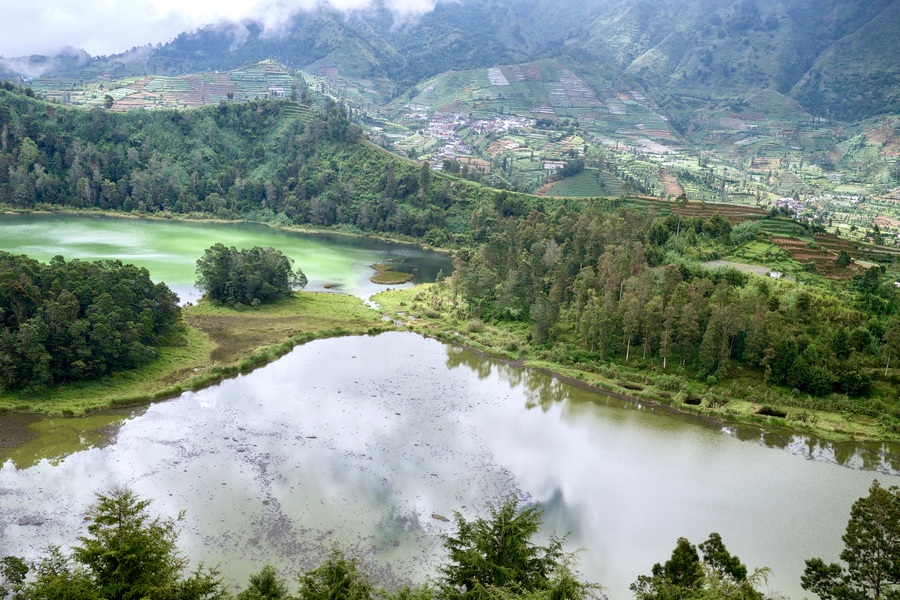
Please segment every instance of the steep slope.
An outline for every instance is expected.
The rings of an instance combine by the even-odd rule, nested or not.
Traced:
[[[582,15],[581,24],[569,32],[566,46],[588,50],[600,59],[616,63],[623,71],[657,92],[707,99],[765,89],[793,95],[810,111],[829,111],[850,117],[890,112],[890,107],[878,103],[878,99],[896,89],[900,67],[897,63],[896,36],[891,35],[900,25],[900,2],[893,0],[848,3],[837,0],[746,0],[724,3],[707,0],[662,0],[657,2],[618,0],[605,0]],[[858,82],[862,93],[874,99],[854,112],[839,109],[837,96],[818,99],[808,85],[792,90],[806,77],[829,90],[841,90],[847,71],[866,74]],[[574,3],[555,3],[559,11],[576,11]],[[817,76],[806,75],[815,64]]]
[[[384,7],[348,14],[323,11],[297,14],[282,32],[267,31],[255,22],[221,25],[183,34],[165,46],[135,49],[122,55],[99,59],[57,62],[68,77],[80,70],[91,77],[101,71],[116,77],[147,72],[169,74],[229,69],[270,57],[291,67],[362,82],[387,101],[420,82],[442,72],[513,64],[563,56],[626,81],[632,80],[659,99],[660,106],[685,123],[684,112],[719,105],[723,97],[739,97],[762,90],[772,90],[800,101],[808,112],[844,119],[857,119],[896,111],[900,76],[900,49],[895,31],[900,30],[900,0],[596,0],[586,3],[579,0],[467,0],[438,3],[434,10],[406,23],[397,23]],[[54,70],[55,62],[36,56],[18,67],[21,72],[29,67]]]
[[[895,2],[862,27],[827,49],[815,62],[810,69],[797,83],[791,91],[791,95],[799,100],[812,112],[828,112],[838,119],[851,120],[870,115],[900,113],[900,38],[897,34],[900,17],[900,3]]]

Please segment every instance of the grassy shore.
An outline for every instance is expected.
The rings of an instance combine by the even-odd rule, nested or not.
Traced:
[[[676,374],[676,370],[593,363],[568,364],[548,349],[531,345],[526,325],[511,322],[496,326],[456,316],[464,312],[455,304],[448,287],[437,284],[425,284],[416,287],[382,292],[373,298],[382,306],[381,312],[370,309],[358,298],[341,294],[300,292],[278,303],[240,310],[204,302],[183,308],[186,329],[180,344],[161,349],[157,360],[140,368],[95,381],[56,386],[42,393],[8,392],[0,394],[0,412],[17,411],[79,417],[104,408],[143,404],[207,387],[237,374],[249,372],[284,355],[297,345],[311,340],[344,335],[357,335],[397,329],[397,325],[381,320],[384,312],[407,329],[450,343],[459,344],[518,365],[546,370],[572,383],[627,398],[669,406],[677,410],[723,421],[740,422],[807,433],[832,441],[895,439],[872,420],[808,409],[788,393],[764,384],[758,374],[739,371],[722,384],[710,385]]]
[[[617,364],[586,363],[570,364],[563,354],[552,349],[530,344],[527,326],[516,322],[504,322],[496,325],[462,317],[467,311],[454,299],[448,286],[436,284],[425,284],[412,288],[382,292],[373,297],[386,313],[412,331],[450,343],[460,344],[485,354],[527,367],[543,369],[572,383],[626,398],[663,405],[723,422],[738,422],[811,434],[830,441],[897,440],[875,421],[863,417],[818,411],[803,406],[803,398],[794,397],[789,392],[764,383],[759,374],[747,371],[735,371],[726,382],[710,385],[677,373],[677,368],[662,369],[661,365],[644,365],[633,367]]]
[[[253,309],[236,310],[204,302],[183,308],[187,328],[179,344],[160,349],[158,360],[139,368],[94,381],[55,386],[42,393],[8,392],[0,394],[0,412],[23,411],[66,416],[80,416],[105,408],[141,404],[176,396],[187,390],[197,390],[270,362],[285,354],[295,346],[315,339],[375,332],[393,329],[391,324],[381,321],[379,313],[369,308],[359,298],[341,294],[300,292],[280,302]]]

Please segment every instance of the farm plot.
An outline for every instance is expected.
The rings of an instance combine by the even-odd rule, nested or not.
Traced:
[[[596,171],[592,170],[586,170],[576,175],[566,178],[548,187],[545,191],[545,195],[560,197],[597,197],[610,195],[601,188]]]

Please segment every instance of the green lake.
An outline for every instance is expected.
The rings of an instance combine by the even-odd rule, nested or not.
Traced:
[[[366,298],[386,288],[368,280],[376,272],[368,266],[374,263],[387,263],[399,271],[414,272],[416,282],[433,281],[440,270],[450,274],[452,262],[446,255],[422,250],[416,246],[392,243],[366,237],[295,232],[249,223],[219,223],[125,218],[76,214],[26,214],[22,215],[0,215],[0,250],[28,256],[46,262],[58,254],[67,259],[115,259],[147,268],[154,281],[163,281],[178,294],[182,302],[195,301],[200,295],[194,287],[196,263],[206,249],[218,242],[241,249],[256,246],[271,246],[293,259],[309,280],[307,290],[324,290],[326,285],[332,290],[351,294]]]
[[[407,332],[314,341],[251,373],[162,403],[80,419],[42,419],[25,415],[0,416],[0,555],[39,556],[49,543],[70,547],[84,531],[83,513],[98,492],[126,485],[153,502],[151,511],[170,517],[185,509],[179,546],[193,561],[219,565],[230,581],[246,585],[247,576],[271,561],[289,578],[313,566],[336,543],[359,555],[386,582],[424,580],[442,559],[441,536],[449,532],[454,510],[470,517],[485,515],[489,505],[511,496],[546,507],[545,534],[569,532],[568,548],[581,548],[581,571],[605,586],[612,599],[632,598],[627,585],[669,557],[679,536],[701,543],[715,530],[748,567],[771,567],[770,589],[798,599],[804,559],[815,556],[837,561],[851,505],[877,477],[885,485],[899,485],[900,447],[886,444],[830,444],[802,436],[748,427],[729,427],[573,387],[537,371],[519,368]],[[176,223],[146,224],[147,229],[177,227]],[[361,274],[367,272],[368,259],[356,263]]]

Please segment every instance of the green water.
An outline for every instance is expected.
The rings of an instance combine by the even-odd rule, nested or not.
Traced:
[[[10,460],[19,468],[31,467],[46,459],[55,462],[71,454],[90,448],[104,447],[114,440],[120,424],[126,419],[140,414],[146,407],[110,410],[88,416],[77,418],[41,417],[29,414],[12,414],[0,416],[0,464]]]
[[[230,581],[244,585],[248,575],[271,561],[289,578],[313,566],[335,543],[349,549],[377,568],[380,580],[423,580],[442,559],[441,538],[452,526],[432,516],[484,515],[489,504],[511,495],[546,506],[547,531],[570,532],[570,547],[585,547],[580,563],[586,576],[608,587],[611,598],[631,598],[627,585],[667,558],[680,535],[698,543],[716,530],[749,567],[772,567],[771,589],[800,599],[799,579],[806,557],[837,560],[850,507],[877,476],[886,485],[899,484],[900,452],[895,444],[835,445],[802,436],[747,427],[721,427],[702,420],[589,392],[533,371],[510,366],[411,333],[312,341],[262,369],[210,388],[136,410],[104,412],[84,419],[42,419],[26,415],[0,415],[0,555],[38,556],[49,543],[70,547],[84,531],[83,514],[97,492],[126,484],[152,502],[155,513],[173,516],[186,509],[179,546],[193,560],[219,565]],[[328,283],[363,297],[381,288],[368,282],[370,262],[396,261],[425,279],[450,266],[447,258],[408,247],[365,240],[294,235],[259,226],[44,215],[0,217],[0,248],[46,260],[59,253],[68,258],[117,258],[144,266],[188,300],[197,297],[192,287],[194,262],[210,244],[275,246],[293,257],[317,289]]]
[[[396,269],[416,273],[416,282],[433,281],[439,270],[450,273],[453,264],[446,256],[407,245],[395,244],[361,237],[290,232],[256,224],[190,222],[79,215],[0,215],[0,250],[25,255],[46,262],[58,254],[68,259],[117,259],[147,268],[154,281],[164,281],[185,302],[197,300],[199,293],[194,288],[196,262],[207,248],[218,242],[234,247],[271,246],[293,259],[309,278],[308,290],[323,290],[327,284],[332,290],[367,297],[385,288],[369,281],[374,272],[369,265],[376,262],[393,264]]]

